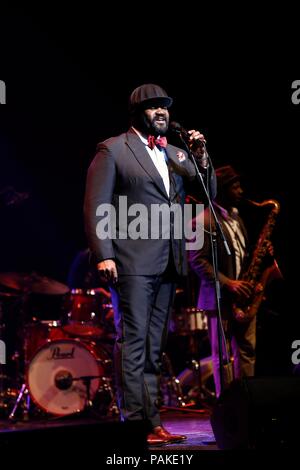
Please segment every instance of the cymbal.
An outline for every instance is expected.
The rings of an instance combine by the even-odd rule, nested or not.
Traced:
[[[29,293],[43,294],[54,295],[61,295],[65,294],[69,291],[69,287],[59,282],[33,272],[34,273],[21,273],[7,272],[5,273],[0,273],[0,285],[19,291]]]
[[[4,292],[0,291],[0,299],[4,297],[6,298],[13,297],[17,297],[18,295],[17,293],[13,292]]]

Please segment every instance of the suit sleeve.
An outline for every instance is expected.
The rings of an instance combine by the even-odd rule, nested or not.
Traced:
[[[84,218],[85,230],[89,247],[95,257],[97,263],[105,259],[113,259],[115,256],[112,241],[110,238],[101,239],[97,234],[97,225],[99,221],[99,216],[97,216],[97,210],[101,204],[111,203],[115,185],[116,170],[114,158],[105,144],[100,144],[97,149],[97,153],[88,170],[86,182],[86,186],[84,204]]]
[[[210,237],[207,232],[209,231],[210,227],[207,220],[207,215],[206,217],[205,224],[204,243],[202,249],[198,250],[192,250],[188,251],[188,256],[189,264],[191,268],[197,275],[200,279],[204,279],[204,277],[207,281],[214,282],[214,271],[212,263],[212,259]],[[228,279],[226,275],[219,271],[218,276],[221,286],[225,283]],[[193,229],[197,219],[193,219]],[[216,230],[213,226],[211,230]]]

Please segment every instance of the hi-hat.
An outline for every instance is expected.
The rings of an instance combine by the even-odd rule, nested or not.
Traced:
[[[41,294],[56,295],[61,295],[66,294],[69,290],[68,286],[64,285],[64,284],[57,281],[33,272],[34,273],[24,273],[7,272],[3,273],[0,273],[0,285],[4,286],[11,289],[21,292]]]

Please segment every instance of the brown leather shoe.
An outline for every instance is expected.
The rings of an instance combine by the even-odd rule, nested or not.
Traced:
[[[153,433],[149,433],[147,437],[147,444],[150,446],[160,446],[171,443],[170,442],[169,439],[167,439],[163,437],[161,437]]]
[[[159,438],[164,439],[170,443],[179,442],[180,442],[187,439],[187,436],[183,435],[178,435],[169,433],[163,426],[157,426],[153,428],[153,434]]]

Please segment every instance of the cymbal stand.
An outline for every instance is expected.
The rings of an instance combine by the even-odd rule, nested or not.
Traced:
[[[194,399],[200,406],[202,408],[207,409],[206,399],[214,400],[214,393],[209,391],[204,385],[202,377],[201,358],[199,348],[200,340],[198,335],[203,331],[206,331],[206,329],[202,330],[194,329],[196,330],[190,330],[189,335],[189,350],[191,354],[190,364],[190,368],[192,372],[194,385],[188,394],[195,398]],[[205,323],[203,325],[205,328]],[[198,311],[198,309],[195,310]]]
[[[109,395],[111,401],[110,402],[108,406],[108,412],[107,410],[108,415],[118,415],[119,413],[119,409],[116,401],[116,397],[111,386],[111,379],[106,377],[102,377],[103,387],[103,391],[107,392]]]
[[[19,373],[21,380],[21,385],[18,396],[16,400],[12,410],[8,417],[11,421],[15,419],[17,410],[21,403],[21,400],[23,400],[23,420],[25,421],[29,419],[29,415],[31,402],[29,391],[25,379],[24,381],[25,373],[28,363],[27,351],[28,343],[27,345],[28,339],[26,336],[25,331],[26,308],[28,304],[29,297],[30,291],[25,289],[21,297],[20,316],[20,321],[22,330],[22,335],[25,335],[25,339],[23,336],[23,347],[22,356],[21,360],[23,373]],[[18,352],[16,353],[18,364],[20,364],[20,356]]]
[[[16,412],[20,404],[22,399],[24,399],[23,414],[23,420],[25,421],[29,419],[30,403],[31,403],[29,391],[26,384],[24,383],[23,383],[19,392],[19,394],[17,398],[13,408],[10,414],[9,415],[9,419],[14,421]]]
[[[4,391],[4,381],[6,378],[4,365],[6,364],[6,347],[4,339],[5,337],[5,325],[3,319],[2,303],[0,301],[0,410],[2,407],[2,402]]]
[[[177,405],[180,408],[186,406],[186,405],[181,387],[180,382],[175,375],[171,361],[168,355],[164,352],[162,355],[162,361],[163,367],[167,373],[168,377],[168,384],[169,402],[171,402],[171,392],[173,391],[175,394]]]

